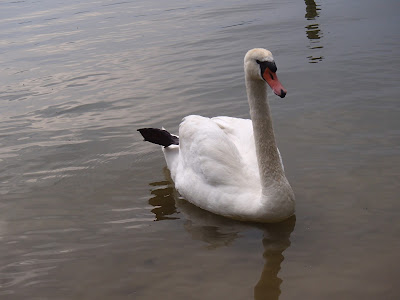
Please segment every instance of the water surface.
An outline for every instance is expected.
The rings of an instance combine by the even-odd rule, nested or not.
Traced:
[[[303,299],[395,299],[399,298],[400,208],[400,125],[399,110],[400,47],[398,3],[393,0],[342,1],[174,1],[27,1],[0,2],[0,242],[0,295],[2,299]],[[249,117],[243,74],[243,56],[252,47],[266,47],[274,53],[281,82],[289,91],[284,101],[270,95],[275,131],[288,178],[296,194],[297,206],[296,216],[280,224],[263,225],[234,222],[200,210],[182,199],[175,191],[159,148],[143,141],[135,129],[149,126],[164,127],[175,133],[185,115]]]

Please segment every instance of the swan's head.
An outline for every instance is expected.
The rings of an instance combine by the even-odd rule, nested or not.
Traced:
[[[245,73],[247,78],[253,80],[258,80],[267,82],[276,95],[282,98],[284,98],[287,92],[283,87],[278,78],[276,74],[277,68],[275,63],[271,52],[265,49],[259,48],[254,48],[256,49],[249,50],[245,56],[244,61],[244,65]]]

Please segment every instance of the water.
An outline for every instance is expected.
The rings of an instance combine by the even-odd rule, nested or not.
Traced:
[[[400,295],[398,284],[400,249],[399,196],[400,156],[399,85],[400,47],[398,3],[393,0],[343,1],[167,1],[4,1],[0,3],[0,110],[0,295],[2,299],[307,299],[397,299]],[[159,148],[142,141],[135,129],[148,126],[163,126],[176,133],[181,117],[190,114],[248,117],[242,63],[245,52],[252,47],[266,47],[274,53],[280,79],[289,92],[284,101],[270,95],[276,134],[288,178],[296,194],[297,215],[282,224],[262,225],[234,222],[200,210],[181,199],[174,189]]]

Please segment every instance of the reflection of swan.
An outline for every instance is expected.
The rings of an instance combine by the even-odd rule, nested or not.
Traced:
[[[154,182],[149,185],[157,187],[157,189],[152,189],[151,194],[155,196],[149,199],[149,204],[156,207],[152,211],[156,216],[156,220],[177,219],[177,217],[170,217],[169,215],[176,213],[176,210],[174,196],[174,189],[171,185],[169,181],[163,181],[159,182]]]
[[[264,236],[263,241],[264,251],[263,255],[266,261],[260,278],[254,289],[254,300],[278,300],[281,292],[280,287],[282,281],[278,276],[284,257],[282,253],[290,246],[290,235],[294,228],[296,220],[294,216],[283,222],[276,224],[269,224],[264,227]]]
[[[308,47],[312,50],[318,49],[322,49],[324,47],[320,43],[321,35],[321,31],[318,24],[313,23],[306,26],[306,33],[311,45]],[[306,12],[305,17],[308,21],[312,21],[319,17],[320,5],[316,4],[314,0],[305,0],[306,8]],[[314,56],[312,55],[307,57],[310,63],[315,63],[319,62],[323,60],[323,56]]]
[[[306,14],[305,16],[307,20],[315,20],[316,16],[317,18],[319,14],[318,11],[320,10],[319,5],[316,4],[314,0],[305,0],[306,8]]]
[[[277,222],[285,219],[294,214],[294,194],[285,176],[279,152],[276,146],[266,91],[268,83],[275,93],[283,98],[286,94],[276,75],[276,66],[271,52],[264,49],[254,49],[247,52],[244,62],[246,86],[252,121],[248,120],[226,117],[219,117],[211,119],[198,116],[192,116],[186,117],[180,126],[179,131],[180,137],[173,136],[164,130],[145,128],[139,130],[146,140],[165,146],[163,150],[166,160],[177,189],[182,196],[192,203],[211,212],[238,220],[261,222]]]
[[[278,299],[281,292],[280,287],[282,281],[278,276],[284,258],[283,253],[290,245],[290,234],[294,229],[296,220],[294,216],[280,223],[268,224],[244,223],[224,218],[201,209],[182,199],[173,187],[173,183],[167,168],[164,168],[166,181],[150,184],[155,188],[160,186],[159,192],[153,193],[156,189],[151,193],[156,195],[159,199],[158,204],[162,209],[163,205],[162,199],[167,199],[166,207],[171,211],[171,199],[175,200],[174,213],[172,216],[180,214],[184,220],[184,227],[193,239],[205,242],[210,250],[222,247],[230,246],[232,242],[241,236],[240,233],[250,229],[257,228],[263,233],[262,243],[264,247],[264,251],[263,255],[265,262],[260,278],[254,288],[254,300],[271,300]]]
[[[165,180],[151,183],[152,189],[151,193],[153,197],[149,199],[149,204],[156,207],[150,211],[155,213],[156,221],[178,219],[181,214],[186,220],[184,226],[186,230],[190,233],[193,239],[203,241],[208,244],[208,248],[212,249],[229,245],[233,240],[237,238],[237,229],[233,230],[228,224],[233,224],[237,227],[240,223],[242,227],[246,226],[242,223],[224,218],[201,209],[182,199],[174,187],[169,171],[165,166],[164,170]],[[220,226],[222,223],[224,226]]]

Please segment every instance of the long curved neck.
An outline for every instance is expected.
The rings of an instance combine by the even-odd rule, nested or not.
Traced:
[[[266,83],[260,80],[255,80],[249,79],[246,75],[246,87],[252,122],[258,163],[262,188],[266,188],[275,182],[280,180],[284,174],[276,144],[269,107],[267,99],[267,87]]]

